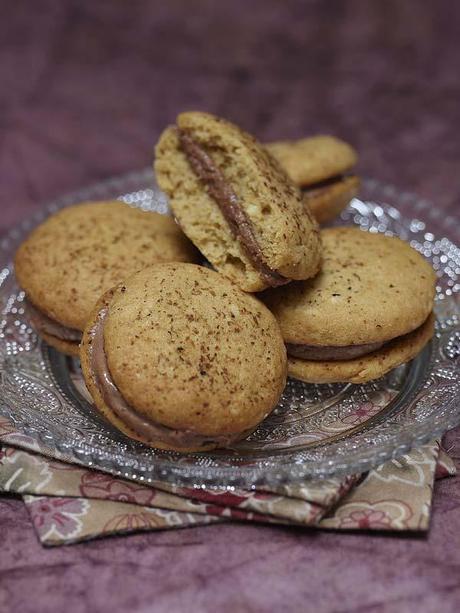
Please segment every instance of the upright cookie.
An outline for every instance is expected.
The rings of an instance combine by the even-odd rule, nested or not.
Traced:
[[[81,347],[81,362],[85,381],[99,411],[122,432],[151,446],[182,451],[196,451],[228,446],[251,433],[276,405],[285,385],[287,368],[285,346],[276,320],[267,308],[253,296],[245,293],[223,276],[206,268],[188,264],[159,264],[139,272],[105,295],[98,303],[85,330]]]
[[[361,383],[381,376],[391,369],[413,358],[433,335],[433,320],[432,313],[435,290],[435,272],[422,256],[400,239],[362,231],[356,228],[342,227],[322,230],[323,251],[323,266],[321,272],[312,280],[265,292],[262,298],[278,319],[287,347],[290,375],[308,382],[322,383],[347,381]]]
[[[196,261],[198,253],[171,218],[157,213],[141,211],[118,201],[83,203],[65,208],[49,218],[34,230],[18,249],[15,259],[15,272],[20,286],[25,291],[31,320],[40,335],[50,344],[65,353],[77,355],[81,333],[98,298],[122,279],[155,262],[180,261]]]
[[[357,163],[357,153],[348,143],[331,136],[316,136],[295,141],[284,141],[268,144],[267,148],[285,170],[290,177],[302,190],[303,200],[307,208],[311,210],[318,223],[323,224],[336,218],[358,192],[360,181],[356,175],[350,174],[351,169]]]
[[[320,261],[320,243],[316,223],[310,214],[305,214],[298,190],[264,148],[249,135],[227,121],[205,113],[189,112],[178,116],[176,126],[167,127],[156,146],[155,169],[159,186],[169,195],[171,207],[182,229],[217,270],[237,283],[243,290],[254,292],[268,287],[282,285],[293,279],[306,279],[316,274]]]

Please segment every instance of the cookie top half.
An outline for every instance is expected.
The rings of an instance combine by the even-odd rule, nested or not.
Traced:
[[[264,292],[263,299],[278,319],[285,341],[289,343],[324,346],[346,346],[386,341],[408,333],[420,326],[427,318],[432,310],[435,292],[435,274],[429,263],[417,252],[402,240],[349,227],[325,229],[321,232],[323,245],[323,263],[321,271],[314,279]]]
[[[285,283],[292,279],[305,279],[315,274],[319,266],[320,244],[317,225],[309,211],[303,208],[299,191],[274,159],[254,138],[231,123],[209,114],[189,111],[178,116],[176,125],[166,129],[157,143],[155,169],[159,185],[169,196],[171,206],[183,230],[216,269],[230,278],[246,291],[256,291]]]
[[[20,286],[25,290],[28,300],[50,318],[70,328],[82,330],[93,307],[100,295],[126,277],[152,263],[170,261],[196,261],[198,254],[172,218],[152,212],[145,212],[117,201],[83,203],[68,207],[51,216],[34,230],[18,249],[15,259],[15,271]]]
[[[112,379],[125,401],[141,416],[167,427],[209,435],[238,433],[255,426],[274,408],[285,385],[287,364],[284,343],[276,320],[267,308],[253,296],[242,291],[226,278],[207,268],[189,264],[159,264],[139,272],[116,288],[108,300],[103,334],[105,354]],[[82,346],[82,361],[86,365],[85,356],[90,347],[91,331],[97,316],[95,312],[85,331]]]
[[[320,135],[293,141],[283,141],[275,142],[265,145],[271,154],[277,159],[294,183],[300,186],[306,186],[320,182],[349,171],[357,162],[357,153],[351,145],[335,137],[327,135]]]

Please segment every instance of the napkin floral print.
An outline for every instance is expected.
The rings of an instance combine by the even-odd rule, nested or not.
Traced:
[[[145,530],[180,528],[232,520],[299,525],[324,529],[355,530],[395,530],[426,531],[429,526],[433,481],[435,476],[444,477],[455,473],[455,466],[436,441],[395,460],[391,461],[371,471],[366,475],[312,482],[278,488],[274,491],[264,490],[250,491],[240,490],[226,491],[183,488],[159,482],[152,487],[125,480],[50,458],[48,450],[14,430],[14,425],[2,419],[0,423],[0,441],[4,442],[0,454],[0,490],[22,494],[40,541],[45,545],[69,544],[96,537]]]
[[[426,531],[429,526],[433,485],[433,479],[456,474],[455,466],[436,441],[413,450],[408,454],[384,464],[369,472],[362,482],[345,497],[330,516],[324,518],[320,525],[324,528],[349,529],[395,530]]]

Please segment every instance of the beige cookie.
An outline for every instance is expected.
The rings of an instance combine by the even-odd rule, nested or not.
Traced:
[[[81,362],[85,381],[99,411],[122,432],[151,446],[182,451],[202,450],[228,446],[251,433],[276,405],[285,386],[287,365],[285,346],[276,320],[267,308],[253,296],[245,293],[223,276],[206,268],[188,264],[159,264],[139,272],[108,293],[99,301],[84,332],[81,350]]]
[[[65,208],[50,217],[33,231],[18,249],[15,259],[15,271],[19,284],[26,294],[31,321],[43,338],[59,350],[69,354],[78,355],[78,344],[89,314],[100,296],[122,279],[152,263],[170,261],[196,261],[199,255],[172,218],[152,212],[145,212],[118,201],[83,203]]]
[[[155,169],[159,185],[169,196],[171,207],[182,229],[216,269],[232,280],[244,290],[252,292],[284,284],[293,279],[306,279],[317,273],[321,252],[317,225],[310,213],[303,208],[299,190],[290,182],[285,173],[260,144],[252,137],[227,121],[205,113],[189,112],[178,116],[176,125],[166,128],[156,147]]]
[[[349,227],[322,230],[323,264],[321,272],[311,280],[264,292],[263,299],[275,315],[280,325],[290,358],[290,373],[306,380],[307,371],[320,382],[332,376],[344,381],[357,379],[356,360],[367,358],[366,368],[358,367],[361,378],[378,376],[405,356],[413,357],[413,349],[424,345],[427,339],[427,330],[432,328],[426,322],[432,312],[435,289],[435,273],[423,257],[402,240]],[[346,362],[351,363],[352,374],[348,375]],[[409,335],[420,328],[424,333]],[[368,365],[372,361],[373,369]]]
[[[308,186],[348,172],[357,163],[357,153],[349,144],[332,136],[321,135],[293,141],[284,141],[274,142],[266,145],[267,148],[285,170],[293,182],[300,187]]]

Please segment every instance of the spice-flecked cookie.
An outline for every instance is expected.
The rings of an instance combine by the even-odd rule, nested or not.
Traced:
[[[35,229],[20,246],[15,257],[15,271],[20,287],[25,291],[27,308],[32,324],[43,339],[62,352],[77,356],[82,332],[92,309],[101,295],[120,281],[135,272],[155,262],[181,261],[190,262],[197,261],[199,254],[171,217],[152,212],[145,212],[118,201],[82,203],[65,208],[50,217]]]
[[[318,223],[323,224],[336,218],[358,192],[360,181],[356,175],[350,174],[351,169],[357,163],[357,153],[349,144],[332,136],[321,135],[294,141],[281,141],[266,145],[271,154],[275,157],[290,177],[302,190],[303,199],[305,204],[312,212]]]
[[[242,291],[225,277],[207,268],[189,264],[158,264],[137,273],[104,295],[95,308],[84,332],[81,347],[81,363],[86,384],[98,410],[115,426],[125,434],[150,446],[181,451],[199,451],[228,446],[251,433],[276,405],[285,386],[287,370],[286,352],[280,329],[272,313],[255,297]]]
[[[320,241],[316,222],[302,204],[300,192],[273,158],[254,138],[229,122],[209,114],[198,112],[187,112],[179,115],[175,126],[168,127],[163,133],[156,147],[155,171],[159,185],[169,197],[171,207],[182,229],[215,268],[246,291],[252,292],[285,284],[293,279],[306,279],[316,274],[320,263]]]
[[[331,177],[339,176],[350,170],[357,163],[357,153],[351,145],[335,137],[327,135],[318,135],[297,140],[272,142],[265,145],[270,152],[279,162],[296,185],[303,187],[320,183]]]
[[[323,262],[322,270],[314,279],[263,293],[263,300],[275,315],[279,323],[287,346],[289,375],[312,383],[344,382],[362,383],[382,376],[390,370],[416,356],[433,335],[434,319],[432,314],[435,291],[435,273],[427,261],[406,243],[400,239],[362,231],[357,228],[342,227],[322,230]]]

